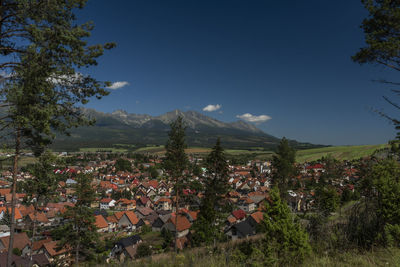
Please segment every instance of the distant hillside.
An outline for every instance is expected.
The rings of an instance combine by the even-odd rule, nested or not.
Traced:
[[[152,116],[144,114],[130,114],[122,110],[118,110],[111,113],[105,113],[90,109],[83,109],[83,112],[87,117],[96,119],[96,125],[89,127],[80,127],[72,130],[70,137],[64,136],[58,136],[53,146],[55,150],[76,150],[82,147],[112,147],[116,144],[145,145],[164,145],[167,140],[171,122],[175,120],[178,116],[182,117],[187,126],[186,134],[187,140],[189,146],[203,147],[210,147],[215,144],[216,139],[220,137],[225,147],[233,148],[260,149],[270,150],[277,146],[280,139],[266,133],[251,124],[242,121],[238,121],[229,123],[223,122],[194,111],[189,111],[183,112],[179,110],[172,111],[159,116]],[[301,143],[292,140],[290,144],[298,149],[316,147],[322,147],[306,143]]]
[[[376,150],[386,148],[389,146],[385,144],[380,145],[373,145],[351,146],[342,146],[330,147],[318,148],[302,150],[297,152],[296,160],[299,162],[313,161],[329,155],[336,159],[341,160],[351,160],[371,156]]]

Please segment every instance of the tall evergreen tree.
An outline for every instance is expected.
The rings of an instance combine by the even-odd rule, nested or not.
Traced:
[[[360,49],[352,58],[355,62],[362,64],[372,63],[373,64],[379,64],[391,70],[400,71],[400,1],[396,0],[361,0],[361,1],[368,12],[368,17],[363,20],[361,27],[363,29],[365,37],[365,46]],[[391,116],[379,110],[378,113],[385,117],[395,124],[397,130],[400,130],[400,119]],[[384,96],[383,98],[390,104],[400,110],[400,105],[388,97]],[[380,82],[391,85],[398,86],[400,85],[399,81],[392,81],[380,80]],[[400,90],[392,90],[398,97],[400,94]],[[396,138],[400,138],[400,133],[399,131]]]
[[[207,170],[204,179],[205,190],[197,220],[194,223],[193,228],[195,231],[193,238],[194,243],[197,245],[204,243],[210,244],[214,240],[218,239],[221,234],[221,226],[223,222],[223,215],[226,208],[226,203],[224,203],[224,198],[229,191],[229,185],[228,181],[229,177],[229,170],[224,151],[218,137],[216,144],[208,156],[207,156],[205,165]]]
[[[302,228],[296,217],[291,212],[287,204],[281,200],[279,190],[276,186],[270,192],[270,200],[266,202],[266,210],[262,224],[262,231],[265,232],[265,238],[263,244],[265,257],[267,261],[266,264],[275,266],[279,265],[288,266],[295,265],[303,261],[307,255],[311,253],[311,249],[307,232]]]
[[[169,138],[165,147],[166,151],[165,158],[163,163],[165,171],[168,173],[170,179],[173,184],[174,191],[175,195],[175,210],[176,214],[175,219],[175,225],[177,225],[179,208],[179,204],[181,192],[184,187],[187,183],[187,176],[185,172],[188,166],[188,160],[187,156],[185,152],[185,148],[187,147],[185,139],[185,127],[183,119],[180,115],[175,121],[171,123],[171,129],[169,133]],[[179,232],[175,231],[175,252],[177,252],[177,245],[178,233]]]
[[[82,124],[89,123],[75,104],[79,103],[84,104],[88,102],[89,98],[95,96],[99,98],[108,94],[104,87],[109,84],[100,82],[90,76],[79,73],[78,69],[98,64],[96,58],[102,55],[105,49],[113,48],[114,44],[88,46],[85,38],[89,37],[93,27],[92,23],[76,24],[75,9],[84,7],[86,0],[71,0],[63,1],[57,0],[41,1],[19,0],[1,0],[0,5],[0,53],[3,57],[0,67],[2,73],[0,89],[1,99],[0,107],[1,113],[6,115],[0,120],[2,130],[7,129],[6,133],[13,136],[15,152],[13,167],[13,179],[11,209],[12,218],[8,257],[8,265],[10,267],[14,237],[15,223],[14,219],[16,199],[15,195],[18,164],[21,149],[24,144],[33,149],[37,155],[43,152],[44,147],[54,138],[54,131],[66,132],[68,128]]]
[[[62,215],[66,223],[57,230],[58,234],[61,235],[61,239],[58,243],[59,247],[69,247],[75,256],[75,264],[79,266],[79,262],[82,257],[87,258],[92,256],[99,241],[99,235],[97,231],[97,227],[95,225],[95,218],[93,215],[93,211],[90,207],[96,196],[95,192],[91,185],[92,177],[85,175],[78,175],[76,180],[77,182],[75,186],[77,201],[73,207],[68,207],[66,212]]]
[[[278,146],[276,152],[273,157],[272,163],[273,169],[273,184],[279,187],[282,198],[286,198],[288,186],[291,180],[297,174],[297,170],[295,164],[295,159],[296,153],[294,149],[290,147],[288,140],[284,136]]]

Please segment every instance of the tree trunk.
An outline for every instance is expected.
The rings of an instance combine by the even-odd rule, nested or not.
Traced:
[[[80,239],[78,236],[77,247],[76,245],[75,260],[75,265],[78,266],[79,266],[79,255],[80,243]],[[78,235],[79,237],[79,233],[77,230]]]
[[[13,173],[12,180],[13,178],[12,190],[11,211],[11,219],[10,232],[9,243],[7,259],[7,266],[10,267],[12,266],[13,245],[14,243],[14,235],[16,223],[15,218],[16,194],[17,175],[18,173],[18,163],[20,151],[20,133],[18,128],[16,132],[15,147],[15,152],[13,166]]]
[[[36,228],[37,212],[37,205],[38,197],[34,206],[34,218],[33,223],[32,236],[31,240],[30,255],[30,265],[33,265],[32,259],[33,261],[33,245],[36,233]]]
[[[178,186],[176,181],[176,206],[175,227],[175,253],[179,252],[178,251],[177,243],[178,237],[178,231],[177,227],[178,221],[179,205],[179,191]]]

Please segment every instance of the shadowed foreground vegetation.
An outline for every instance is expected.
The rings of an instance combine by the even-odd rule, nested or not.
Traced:
[[[153,267],[176,266],[186,266],[201,267],[199,266],[216,267],[229,266],[233,267],[252,266],[264,266],[262,262],[255,257],[252,261],[244,264],[241,260],[240,256],[233,254],[235,253],[227,254],[225,251],[194,253],[190,250],[177,255],[169,254],[162,258],[158,256],[143,259],[132,262],[128,262],[125,266],[135,267],[144,266]],[[379,249],[374,251],[362,252],[356,250],[344,252],[336,252],[335,254],[327,255],[320,255],[314,254],[307,258],[303,264],[298,266],[314,266],[337,267],[364,266],[362,267],[389,266],[400,266],[400,248],[391,248],[389,249]]]

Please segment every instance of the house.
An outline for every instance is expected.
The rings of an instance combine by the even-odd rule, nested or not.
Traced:
[[[41,212],[36,212],[36,217],[34,213],[31,213],[26,216],[26,220],[25,220],[27,224],[33,225],[34,221],[38,226],[50,226],[51,224],[51,223],[47,217],[45,213]]]
[[[243,210],[239,209],[237,210],[236,210],[232,212],[232,216],[236,219],[237,222],[243,221],[245,219],[246,215],[246,214]]]
[[[136,200],[136,203],[137,207],[145,207],[150,208],[152,206],[152,202],[151,201],[148,197],[144,196],[140,197],[140,198]]]
[[[264,219],[263,214],[261,211],[258,211],[253,213],[246,219],[253,229],[257,230],[260,224],[263,220]]]
[[[139,219],[144,218],[152,213],[155,213],[155,211],[150,208],[143,207],[139,207],[138,209],[137,207],[135,214],[136,212],[136,214]]]
[[[13,254],[12,257],[12,266],[48,266],[50,263],[47,259],[45,255],[43,254],[32,255],[32,260],[31,258],[26,256],[24,257]],[[7,252],[1,252],[0,255],[0,267],[6,267],[7,265]]]
[[[118,226],[119,228],[123,228],[129,230],[135,230],[136,228],[136,226],[139,221],[138,217],[136,215],[133,211],[125,211],[122,215],[118,221]]]
[[[96,215],[95,218],[95,225],[97,228],[97,232],[102,233],[100,232],[105,232],[109,231],[109,226],[107,222],[103,216],[104,215]]]
[[[13,248],[17,248],[21,251],[23,256],[28,254],[30,249],[29,245],[30,243],[30,241],[26,233],[24,232],[20,233],[16,233],[14,236],[14,239]],[[0,237],[0,252],[7,251],[8,251],[10,236]]]
[[[178,215],[176,218],[176,215],[172,215],[174,216],[171,216],[167,223],[162,227],[162,229],[166,229],[170,231],[173,235],[177,232],[178,239],[179,238],[186,236],[189,232],[191,225],[188,219],[183,215]]]
[[[249,236],[255,235],[256,231],[250,224],[247,220],[246,220],[233,225],[226,231],[225,230],[225,234],[233,240],[239,239],[241,238],[245,238]]]
[[[165,223],[167,223],[171,216],[171,213],[163,215],[160,214],[154,222],[153,221],[152,227],[152,231],[161,231],[161,230]]]
[[[167,211],[168,210],[172,210],[172,200],[169,198],[165,198],[163,197],[159,199],[155,202],[154,208],[157,210],[163,210]]]
[[[134,259],[136,253],[137,245],[143,241],[139,235],[134,235],[124,238],[120,239],[119,241],[115,243],[110,253],[110,257],[117,258],[122,262],[127,258]]]
[[[238,201],[238,207],[247,213],[250,213],[254,211],[256,207],[256,205],[252,199],[250,198],[243,198]]]
[[[136,202],[135,200],[131,200],[124,198],[120,199],[116,202],[116,209],[121,210],[134,210],[136,207]]]
[[[101,199],[100,203],[100,207],[98,208],[103,209],[107,209],[114,208],[115,204],[116,201],[110,198],[104,198],[102,199]]]
[[[68,256],[69,254],[69,250],[64,247],[65,248],[59,248],[57,243],[59,242],[57,241],[51,241],[49,242],[43,243],[41,247],[38,251],[39,253],[43,253],[49,261],[50,263],[56,260],[64,258]]]

